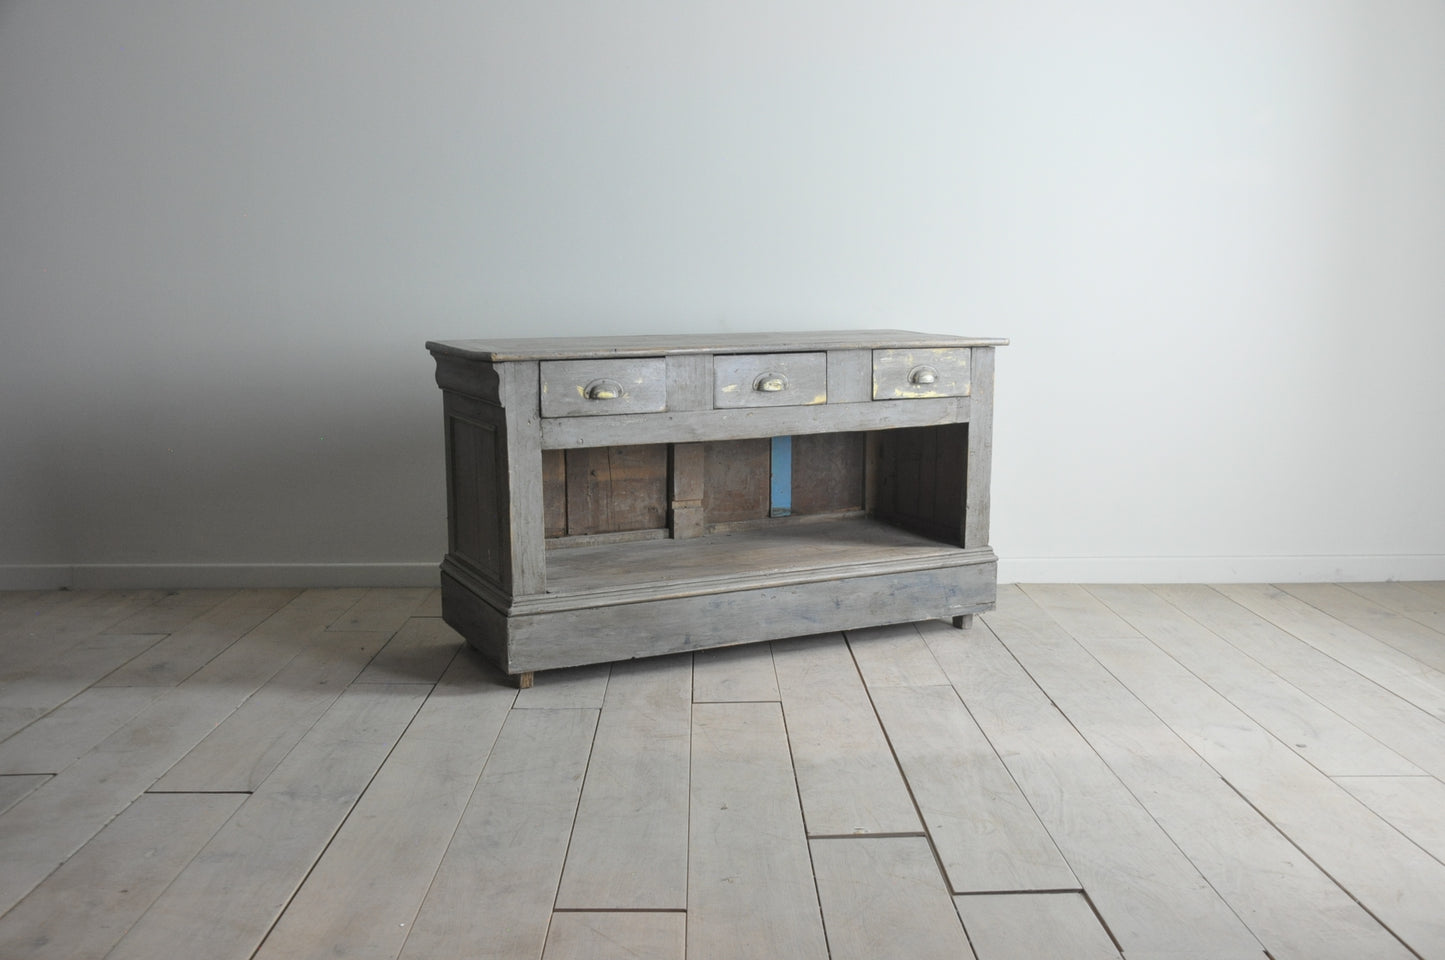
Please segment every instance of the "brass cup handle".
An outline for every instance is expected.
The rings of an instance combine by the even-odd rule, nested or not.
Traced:
[[[930,385],[936,383],[937,379],[937,371],[932,367],[925,365],[915,366],[910,372],[908,379],[911,384],[918,385]]]
[[[607,378],[592,380],[584,387],[583,394],[589,400],[612,400],[620,398],[623,394],[622,386],[618,381]]]
[[[774,393],[786,390],[788,386],[788,381],[786,376],[780,373],[767,372],[759,376],[753,383],[755,391],[769,393]]]

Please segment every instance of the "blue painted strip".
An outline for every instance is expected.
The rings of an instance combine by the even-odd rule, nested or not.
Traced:
[[[791,436],[772,437],[771,456],[771,471],[770,516],[777,517],[788,516],[791,512],[792,475],[792,451]]]

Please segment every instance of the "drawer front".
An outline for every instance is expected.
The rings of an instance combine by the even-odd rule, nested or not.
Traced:
[[[825,403],[827,399],[826,384],[826,353],[819,352],[734,355],[719,355],[714,358],[714,408],[724,408],[808,405]]]
[[[873,351],[873,400],[970,396],[971,391],[970,376],[970,350],[966,348],[943,349],[893,349]]]
[[[545,361],[540,363],[541,396],[540,403],[542,417],[563,417],[662,412],[666,410],[666,358],[645,358]]]

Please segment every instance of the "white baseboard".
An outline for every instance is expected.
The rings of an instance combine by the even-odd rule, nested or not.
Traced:
[[[1306,582],[1364,582],[1445,580],[1445,555],[1394,555],[1382,556],[1163,557],[1106,557],[1000,558],[999,582],[1012,583],[1283,583]]]
[[[255,564],[91,564],[69,565],[0,565],[0,589],[149,589],[311,587],[439,587],[439,563],[427,563]]]

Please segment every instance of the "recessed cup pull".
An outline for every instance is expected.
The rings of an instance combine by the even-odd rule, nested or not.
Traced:
[[[920,365],[912,368],[908,375],[908,379],[911,384],[918,385],[930,385],[937,382],[938,375],[936,369],[927,365]]]
[[[588,400],[612,400],[621,398],[623,394],[622,386],[618,381],[608,378],[601,378],[590,381],[584,388],[583,393]]]
[[[788,388],[788,380],[786,376],[780,373],[766,372],[757,377],[753,384],[755,391],[769,393],[782,392]]]

